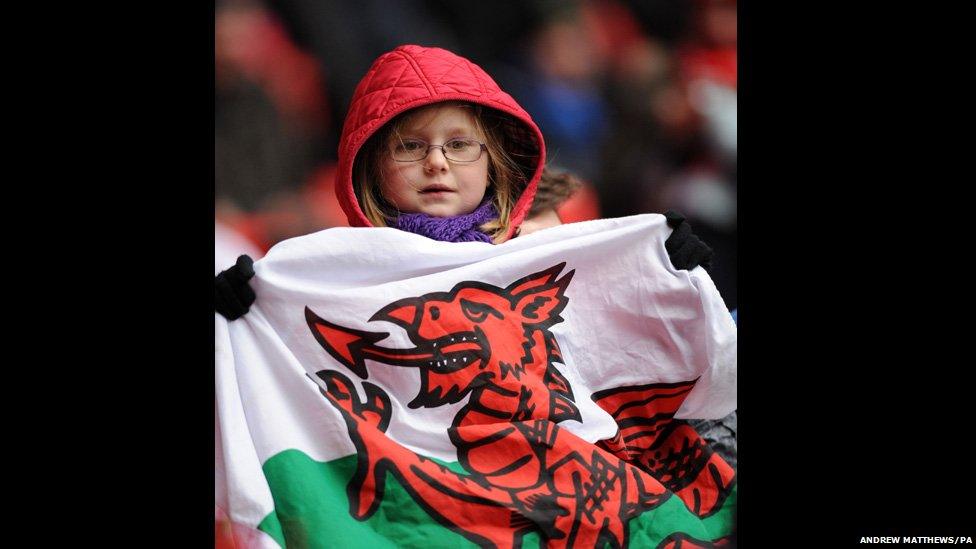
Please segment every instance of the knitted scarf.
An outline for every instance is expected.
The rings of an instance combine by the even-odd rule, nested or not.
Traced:
[[[407,213],[399,215],[396,225],[399,229],[428,237],[435,240],[450,242],[468,242],[472,241],[491,242],[489,235],[479,230],[479,226],[499,216],[490,198],[486,199],[472,213],[450,217],[435,217],[422,213]]]

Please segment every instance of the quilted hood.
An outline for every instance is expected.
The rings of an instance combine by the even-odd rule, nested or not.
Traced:
[[[505,129],[509,142],[518,148],[518,158],[525,159],[520,167],[528,180],[513,208],[508,236],[512,236],[529,211],[545,161],[545,148],[542,133],[526,111],[509,95],[501,90],[491,77],[474,63],[444,49],[411,45],[403,45],[379,57],[357,86],[344,123],[339,145],[339,160],[335,187],[337,198],[351,226],[368,227],[373,226],[363,212],[357,200],[352,177],[355,158],[368,139],[387,122],[405,111],[434,103],[452,100],[466,101],[489,107],[510,115],[513,122]]]

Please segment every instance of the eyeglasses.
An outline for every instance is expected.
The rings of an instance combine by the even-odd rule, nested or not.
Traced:
[[[486,147],[484,143],[471,139],[456,138],[448,141],[441,145],[433,145],[421,140],[411,139],[398,141],[391,149],[392,158],[398,162],[415,162],[425,159],[432,148],[440,148],[446,159],[452,162],[461,163],[469,163],[479,160]]]

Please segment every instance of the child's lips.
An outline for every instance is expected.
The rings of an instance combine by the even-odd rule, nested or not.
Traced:
[[[447,186],[443,185],[432,185],[420,190],[421,194],[428,194],[451,193],[456,191]]]

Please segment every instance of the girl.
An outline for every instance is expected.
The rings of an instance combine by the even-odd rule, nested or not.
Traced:
[[[372,482],[391,462],[409,472],[410,498],[445,525],[484,545],[512,546],[529,532],[543,537],[547,546],[627,546],[627,521],[684,490],[683,499],[694,502],[694,521],[728,509],[723,499],[702,497],[697,482],[716,487],[706,493],[730,495],[734,471],[701,446],[698,436],[683,423],[669,421],[676,411],[658,403],[679,401],[696,381],[620,386],[599,396],[615,414],[653,403],[654,413],[624,419],[645,439],[651,422],[661,422],[660,441],[685,441],[685,445],[646,448],[647,453],[634,454],[634,433],[583,445],[557,423],[583,420],[569,382],[554,364],[564,358],[548,325],[565,304],[562,294],[572,275],[554,282],[555,275],[527,279],[502,291],[523,296],[515,323],[491,307],[490,285],[469,281],[455,308],[454,294],[436,293],[439,305],[424,308],[402,300],[381,319],[407,327],[418,350],[372,346],[372,335],[325,321],[306,306],[305,315],[319,345],[354,372],[365,357],[424,370],[421,394],[397,414],[419,407],[433,409],[465,399],[447,432],[468,475],[457,475],[381,435],[392,409],[378,385],[368,385],[372,400],[362,401],[342,371],[319,370],[322,396],[343,413],[351,442],[360,449],[356,474],[347,486],[351,515],[361,521],[376,511],[369,503],[382,495]],[[357,88],[341,135],[336,185],[337,199],[353,227],[392,227],[442,241],[500,244],[516,236],[528,216],[539,185],[567,185],[567,178],[546,173],[544,137],[529,115],[482,70],[469,61],[442,49],[403,45],[377,59]],[[216,309],[230,321],[244,314],[255,297],[247,281],[254,273],[249,257],[241,255],[236,265],[216,276]],[[664,245],[672,262],[679,270],[707,264],[712,251],[693,235],[680,215],[668,213],[668,223],[675,229]],[[441,384],[454,373],[470,375],[461,394],[457,385],[427,387],[431,375]],[[623,458],[645,460],[644,467],[668,479],[652,483]],[[469,321],[495,327],[458,332],[453,324]],[[462,501],[486,516],[467,516],[453,508]],[[684,544],[686,539],[679,531],[661,543]],[[465,524],[443,519],[449,507]],[[694,458],[695,476],[684,475],[686,462]],[[306,522],[288,519],[283,524],[300,527]],[[448,484],[461,478],[463,493]],[[447,367],[448,359],[471,364]],[[443,358],[439,371],[430,358]],[[493,532],[491,539],[481,536],[485,528]],[[496,352],[506,360],[488,361]]]
[[[442,241],[480,241],[497,245],[517,235],[528,214],[541,180],[557,185],[560,179],[546,171],[544,138],[531,117],[478,66],[446,50],[405,44],[377,59],[357,87],[340,138],[336,196],[352,227],[394,227]],[[255,299],[246,281],[253,275],[251,258],[241,255],[236,265],[218,275],[215,281],[215,310],[231,321],[241,317]],[[665,244],[673,264],[678,270],[708,265],[713,252],[690,231],[682,216],[668,212],[668,222],[675,230]]]

